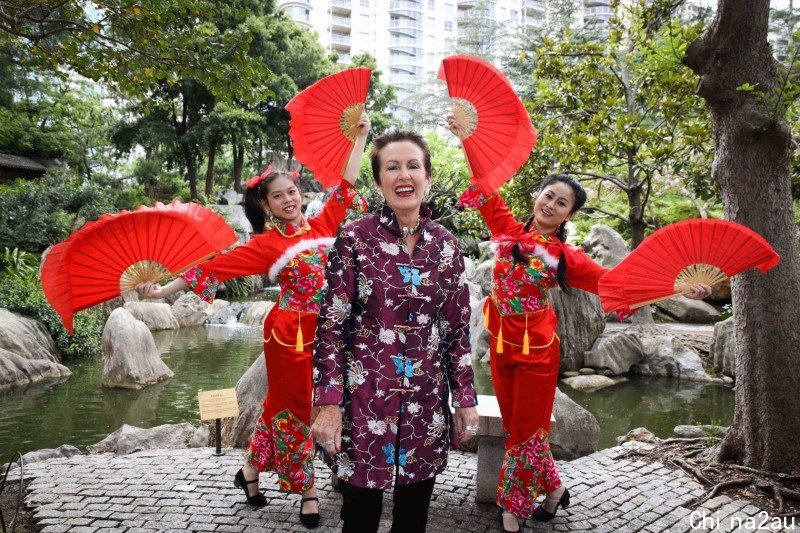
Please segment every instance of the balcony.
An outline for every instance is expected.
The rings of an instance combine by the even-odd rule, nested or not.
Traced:
[[[390,13],[398,10],[403,11],[409,11],[420,12],[422,11],[422,7],[421,3],[415,1],[407,0],[392,0],[389,7]]]
[[[470,9],[479,5],[482,3],[482,0],[459,0],[458,3],[458,8],[459,10],[466,9]]]
[[[349,35],[344,35],[335,33],[331,35],[331,47],[340,52],[342,51],[346,52],[350,52],[351,39]]]
[[[409,19],[399,18],[401,19],[392,19],[389,24],[390,30],[399,29],[411,29],[422,30],[422,21]]]
[[[613,15],[613,10],[611,7],[602,6],[598,7],[593,7],[585,9],[585,15],[595,17],[607,16],[609,17]]]
[[[331,30],[336,31],[347,33],[350,33],[352,25],[351,19],[348,17],[336,16],[332,16],[330,20],[330,26]]]
[[[395,53],[400,53],[415,58],[422,56],[422,49],[418,47],[410,46],[390,45],[389,48],[391,52]]]
[[[341,65],[350,65],[352,62],[351,55],[349,54],[340,54],[337,59],[337,63]]]
[[[331,12],[335,14],[350,14],[352,9],[351,0],[331,0]]]
[[[545,2],[542,0],[525,0],[524,8],[529,12],[533,12],[544,13],[546,9]]]
[[[610,7],[611,3],[611,0],[584,0],[584,8],[588,8],[600,6],[605,7]]]

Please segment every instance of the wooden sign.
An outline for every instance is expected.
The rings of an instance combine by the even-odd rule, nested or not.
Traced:
[[[200,419],[204,421],[217,419],[237,417],[239,413],[238,403],[236,395],[235,388],[209,391],[199,391],[198,396],[200,411]]]

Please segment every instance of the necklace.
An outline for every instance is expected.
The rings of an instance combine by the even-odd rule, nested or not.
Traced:
[[[421,226],[421,218],[418,214],[417,223],[411,228],[401,226],[401,230],[402,232],[403,238],[416,234],[420,230]]]

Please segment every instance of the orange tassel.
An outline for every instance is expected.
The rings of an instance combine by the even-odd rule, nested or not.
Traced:
[[[498,332],[496,348],[496,353],[500,354],[503,353],[503,340],[502,327],[502,323],[501,325]]]
[[[298,326],[295,349],[299,352],[302,352],[304,348],[303,336],[301,324],[300,320],[300,316],[298,313]]]
[[[526,313],[526,322],[525,331],[523,339],[523,349],[522,353],[525,355],[529,355],[530,351],[529,335],[528,330],[528,316]]]
[[[484,325],[485,329],[489,330],[489,318],[488,309],[486,308],[484,308],[483,315],[484,321]]]

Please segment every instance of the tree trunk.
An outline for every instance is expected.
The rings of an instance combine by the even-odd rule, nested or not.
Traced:
[[[790,130],[781,114],[758,103],[751,93],[735,90],[746,82],[758,90],[773,95],[778,81],[776,67],[767,38],[769,0],[720,0],[716,16],[708,30],[689,46],[684,62],[699,75],[698,94],[706,100],[711,115],[716,151],[711,173],[722,193],[725,218],[748,226],[763,236],[781,256],[780,265],[764,275],[752,270],[732,279],[733,315],[735,319],[737,381],[733,424],[720,449],[720,460],[732,460],[751,467],[773,471],[792,471],[798,468],[800,453],[800,403],[797,399],[797,384],[800,380],[800,305],[800,257],[797,250],[790,184]]]
[[[293,153],[294,153],[291,137],[287,133],[286,137],[287,153],[287,171],[290,171],[292,166]]]
[[[195,201],[199,199],[197,187],[197,168],[191,148],[184,139],[180,143],[181,151],[184,157],[186,167],[187,177],[190,187],[190,192],[191,200]]]
[[[205,196],[209,198],[213,191],[214,179],[214,173],[215,159],[218,146],[218,139],[213,139],[209,150],[207,167],[205,179]]]
[[[263,170],[263,139],[259,139],[259,145],[257,163],[257,169],[260,173],[262,168]]]
[[[242,177],[244,156],[245,148],[243,144],[235,143],[233,145],[233,163],[234,185],[235,190],[240,193],[244,192],[242,184]]]

